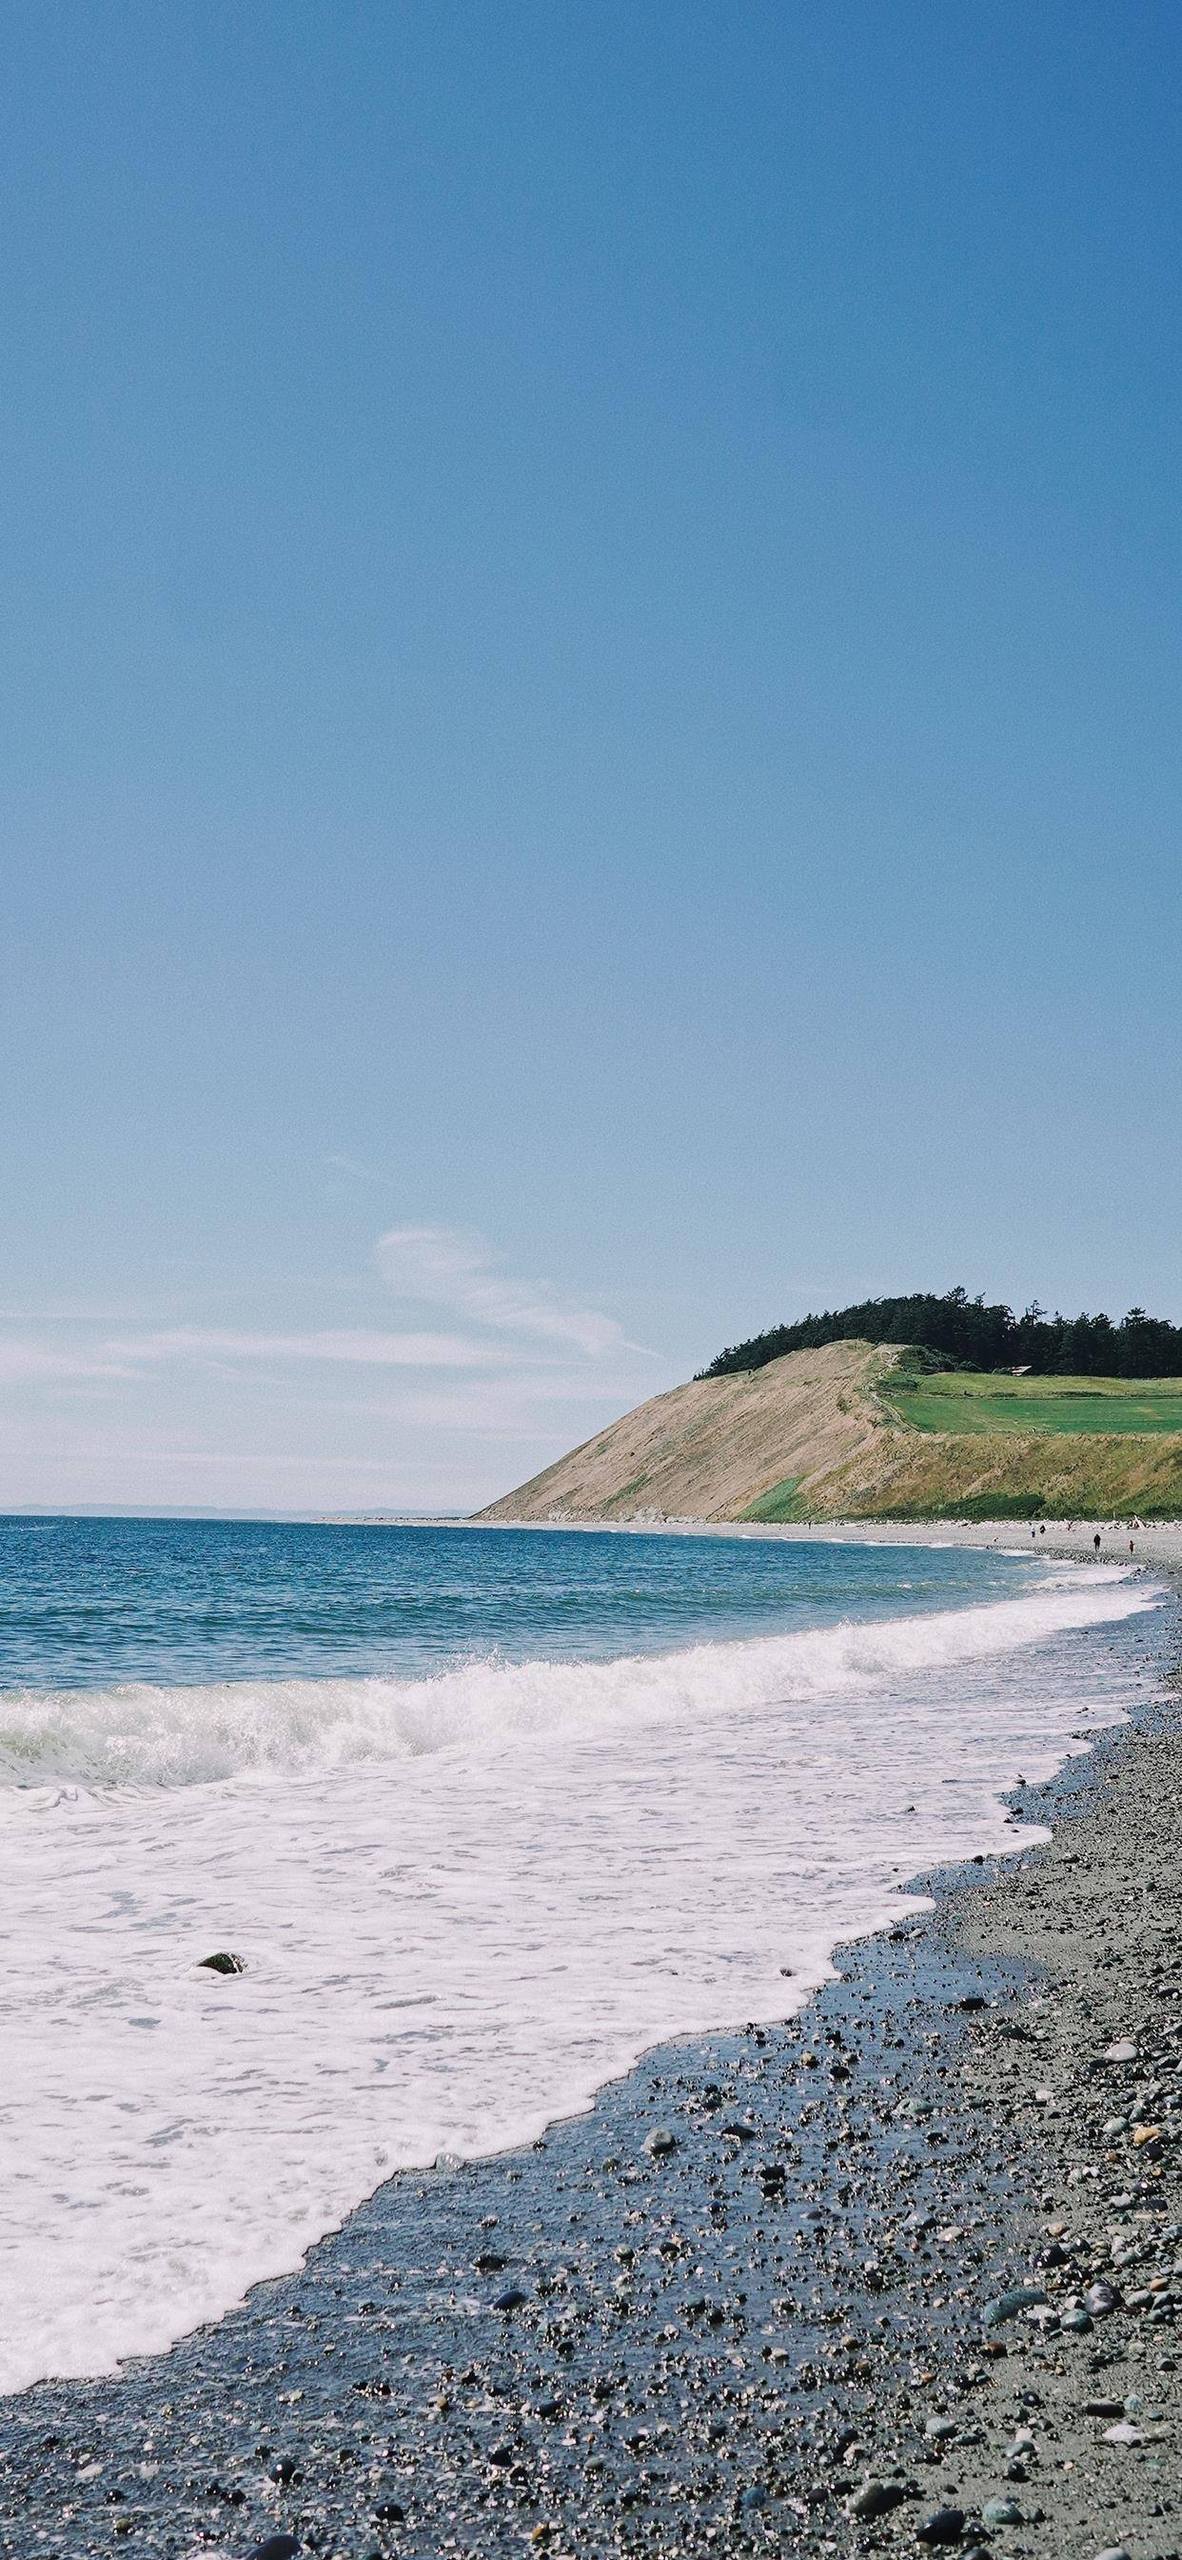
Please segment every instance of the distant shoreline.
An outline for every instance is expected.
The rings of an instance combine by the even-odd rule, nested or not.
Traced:
[[[391,1512],[216,1512],[45,1508],[0,1513],[0,1520],[45,1525],[73,1521],[200,1525],[378,1529],[407,1528],[654,1537],[663,1536],[912,1547],[951,1545],[1036,1552],[1084,1561],[1095,1556],[1094,1535],[1100,1528],[1102,1562],[1127,1561],[1130,1538],[1134,1544],[1134,1562],[1182,1569],[1182,1519],[1146,1522],[1092,1518],[1075,1522],[1004,1520],[969,1522],[952,1517],[907,1521],[891,1518],[826,1519],[792,1524],[680,1517],[615,1519],[559,1518],[536,1520],[489,1519],[488,1514]]]
[[[512,1522],[477,1519],[451,1524],[503,1532],[507,1530],[647,1536],[687,1536],[797,1543],[855,1544],[906,1548],[959,1546],[1036,1553],[1081,1561],[1096,1561],[1095,1532],[1100,1529],[1099,1562],[1129,1562],[1130,1540],[1133,1546],[1132,1563],[1182,1569],[1182,1521],[1154,1522],[1142,1526],[1126,1521],[1050,1521],[1032,1524],[1010,1520],[965,1522],[953,1519],[906,1522],[889,1519],[780,1524],[683,1519],[644,1521],[561,1520]]]

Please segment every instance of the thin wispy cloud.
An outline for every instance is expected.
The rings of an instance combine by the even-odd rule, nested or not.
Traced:
[[[175,1327],[111,1338],[93,1347],[79,1349],[21,1339],[0,1340],[0,1386],[44,1385],[123,1380],[128,1382],[167,1365],[274,1365],[315,1363],[359,1368],[447,1372],[495,1369],[510,1364],[513,1355],[506,1347],[459,1333],[333,1329],[296,1332]]]
[[[360,1329],[328,1329],[300,1332],[236,1330],[217,1328],[173,1328],[129,1338],[108,1347],[127,1361],[141,1364],[185,1358],[237,1361],[323,1362],[368,1367],[457,1369],[488,1366],[499,1358],[496,1349],[459,1334],[423,1331],[389,1332]]]
[[[0,1306],[0,1324],[30,1325],[38,1328],[46,1326],[71,1326],[90,1327],[155,1322],[173,1311],[157,1299],[152,1305],[126,1303],[94,1305],[79,1301],[58,1305]]]
[[[439,1226],[409,1225],[388,1230],[378,1240],[374,1254],[383,1282],[412,1319],[399,1327],[325,1327],[295,1329],[174,1324],[122,1328],[93,1340],[98,1315],[90,1309],[21,1310],[22,1321],[55,1327],[73,1321],[92,1334],[83,1345],[0,1335],[0,1381],[130,1377],[168,1363],[322,1363],[374,1368],[507,1372],[527,1366],[536,1393],[560,1354],[585,1378],[583,1363],[601,1364],[613,1354],[635,1353],[615,1318],[561,1297],[547,1284],[530,1282],[504,1272],[492,1248],[479,1236]],[[448,1318],[444,1325],[413,1321],[415,1314]]]
[[[398,1298],[445,1311],[495,1332],[523,1336],[534,1343],[551,1343],[593,1359],[627,1347],[620,1324],[602,1313],[563,1301],[544,1283],[531,1283],[503,1274],[489,1245],[479,1236],[444,1227],[407,1225],[390,1229],[377,1241],[376,1258],[385,1281]]]
[[[0,1310],[0,1392],[5,1418],[2,1459],[8,1503],[21,1507],[95,1501],[237,1505],[248,1482],[251,1499],[291,1509],[303,1482],[308,1505],[476,1505],[588,1434],[651,1388],[654,1357],[629,1339],[617,1319],[543,1281],[522,1278],[478,1233],[409,1222],[379,1235],[365,1270],[319,1272],[310,1301],[306,1274],[289,1274],[281,1296],[272,1278],[266,1306],[233,1266],[203,1280],[200,1299],[135,1304],[60,1299],[39,1308]],[[295,1314],[300,1308],[331,1321],[302,1323]],[[335,1313],[363,1320],[334,1324]]]
[[[131,1362],[106,1347],[93,1352],[72,1350],[55,1344],[44,1345],[18,1340],[0,1341],[0,1384],[14,1385],[129,1378],[135,1373]]]

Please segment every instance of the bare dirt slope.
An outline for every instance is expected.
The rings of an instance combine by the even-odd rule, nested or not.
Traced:
[[[894,1375],[905,1352],[848,1341],[788,1355],[755,1371],[691,1382],[647,1402],[479,1515],[484,1521],[773,1520],[1014,1516],[1039,1511],[1052,1518],[1182,1515],[1182,1436],[1022,1431],[943,1433],[908,1425],[905,1398],[894,1396]]]
[[[691,1382],[650,1400],[479,1515],[487,1521],[536,1521],[631,1518],[657,1515],[708,1520],[736,1518],[788,1478],[819,1479],[869,1463],[874,1436],[890,1426],[872,1391],[899,1355],[856,1342],[844,1342],[789,1355],[754,1371]]]

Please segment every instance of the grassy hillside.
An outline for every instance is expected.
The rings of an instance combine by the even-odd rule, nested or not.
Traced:
[[[489,1520],[556,1521],[676,1519],[790,1521],[869,1517],[1182,1517],[1182,1390],[1178,1382],[925,1373],[903,1348],[846,1341],[789,1354],[754,1369],[701,1378],[644,1404],[480,1515]]]
[[[891,1399],[901,1419],[912,1428],[955,1434],[1004,1431],[1123,1434],[1182,1433],[1182,1383],[1175,1379],[1130,1381],[1117,1379],[1057,1377],[1002,1377],[988,1373],[908,1374],[901,1370],[891,1382]]]

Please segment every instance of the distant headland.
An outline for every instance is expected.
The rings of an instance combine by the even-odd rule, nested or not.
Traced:
[[[1032,1304],[1022,1316],[956,1289],[943,1295],[915,1294],[806,1317],[726,1349],[690,1382],[646,1402],[478,1515],[487,1521],[735,1521],[1097,1519],[1145,1520],[1182,1517],[1182,1329],[1134,1307],[1118,1324],[1105,1315],[1063,1318]]]

